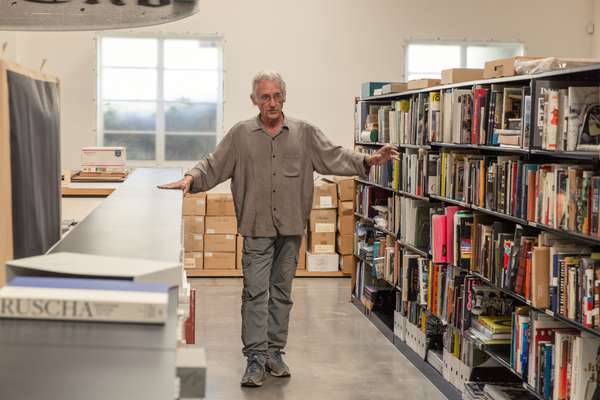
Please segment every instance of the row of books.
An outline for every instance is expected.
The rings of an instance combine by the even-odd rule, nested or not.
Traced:
[[[586,82],[539,80],[536,85],[536,92],[533,100],[529,87],[516,84],[502,84],[478,85],[472,88],[458,88],[416,94],[405,99],[371,106],[377,108],[378,130],[377,141],[387,143],[424,145],[435,142],[528,148],[533,136],[532,147],[553,150],[571,151],[578,150],[597,151],[600,145],[596,131],[597,121],[600,116],[600,97],[599,88]],[[536,120],[531,127],[533,106]]]

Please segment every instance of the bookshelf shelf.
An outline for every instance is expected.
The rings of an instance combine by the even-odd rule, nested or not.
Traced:
[[[428,150],[432,148],[431,147],[430,145],[423,145],[409,144],[403,143],[405,144],[396,144],[396,146],[400,148],[413,149],[424,149]]]
[[[528,225],[528,221],[525,220],[517,217],[512,216],[507,214],[494,211],[481,207],[473,205],[469,207],[474,210],[482,212],[492,216],[505,219],[522,225]]]
[[[530,152],[532,156],[541,156],[557,158],[566,159],[579,160],[583,160],[596,161],[600,160],[600,152],[591,152],[569,151],[553,151],[538,149],[531,149]]]
[[[385,145],[389,143],[375,142],[365,142],[357,141],[356,140],[355,145],[369,146],[373,146],[380,147]]]
[[[394,239],[396,238],[396,234],[384,228],[382,228],[376,225],[374,220],[359,213],[355,212],[354,214],[358,217],[372,224],[373,224],[375,229],[393,237]]]
[[[528,225],[535,228],[562,236],[567,238],[571,238],[580,241],[585,242],[589,244],[599,246],[600,244],[600,237],[596,237],[590,236],[575,232],[568,231],[551,227],[547,225],[541,224],[534,222],[529,222]]]
[[[402,191],[398,191],[397,193],[402,196],[405,197],[411,198],[417,200],[426,201],[430,201],[430,198],[427,196],[422,196],[406,192]]]
[[[364,180],[357,178],[355,178],[357,182],[363,184],[377,187],[381,189],[386,190],[393,193],[397,193],[396,192],[394,189],[369,181]]]
[[[471,208],[470,204],[460,201],[443,197],[435,195],[429,195],[430,198],[440,201],[457,205],[461,206],[465,208]]]
[[[431,256],[426,250],[420,249],[416,247],[401,240],[398,240],[398,243],[403,247],[414,253],[426,258],[431,258]]]

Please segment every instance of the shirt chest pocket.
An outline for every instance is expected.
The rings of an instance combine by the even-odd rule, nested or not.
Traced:
[[[282,159],[283,163],[282,169],[284,177],[299,177],[301,169],[301,158],[299,154],[285,154]]]

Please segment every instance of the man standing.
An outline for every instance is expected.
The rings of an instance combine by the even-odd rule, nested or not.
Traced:
[[[287,117],[282,112],[286,97],[286,84],[277,72],[261,72],[253,79],[251,99],[261,112],[257,117],[238,123],[229,131],[211,154],[186,173],[183,180],[160,186],[164,188],[195,192],[205,191],[230,178],[240,235],[245,236],[242,260],[244,280],[242,299],[242,330],[243,352],[249,362],[241,382],[242,386],[261,386],[268,372],[277,377],[290,377],[290,370],[282,358],[288,335],[289,315],[293,304],[291,296],[292,280],[295,274],[301,240],[312,206],[314,170],[324,175],[365,176],[371,165],[380,164],[398,154],[393,146],[387,144],[371,156],[359,154],[332,144],[319,129],[306,122]]]

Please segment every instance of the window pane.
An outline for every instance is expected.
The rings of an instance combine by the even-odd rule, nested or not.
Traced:
[[[432,74],[437,73],[439,78],[439,73],[444,69],[460,67],[461,58],[460,53],[460,46],[456,45],[439,45],[417,44],[412,44],[408,46],[408,73],[417,73],[424,72]]]
[[[165,120],[167,132],[216,132],[216,121],[217,107],[216,103],[167,103],[165,106]]]
[[[199,160],[203,158],[213,151],[216,145],[216,135],[166,135],[165,140],[165,159],[171,161],[182,161]]]
[[[486,61],[522,55],[523,51],[522,45],[504,45],[500,46],[467,46],[467,68],[483,68]]]
[[[218,94],[218,71],[165,71],[164,76],[164,83],[165,101],[171,101],[217,102]]]
[[[103,70],[102,83],[103,99],[118,100],[156,100],[157,76],[156,70],[121,69],[115,68],[106,68]]]
[[[156,130],[156,103],[150,102],[105,102],[103,107],[104,125],[104,130],[120,130],[139,131]]]
[[[155,152],[155,134],[113,134],[105,133],[104,138],[104,146],[126,146],[127,160],[155,160],[156,157]]]
[[[164,54],[165,58],[164,64],[165,68],[206,69],[217,69],[219,65],[219,50],[214,44],[195,40],[184,39],[182,40],[165,40]]]
[[[102,63],[103,66],[140,67],[157,67],[157,49],[158,43],[156,39],[148,38],[107,38],[102,39],[101,45]]]

